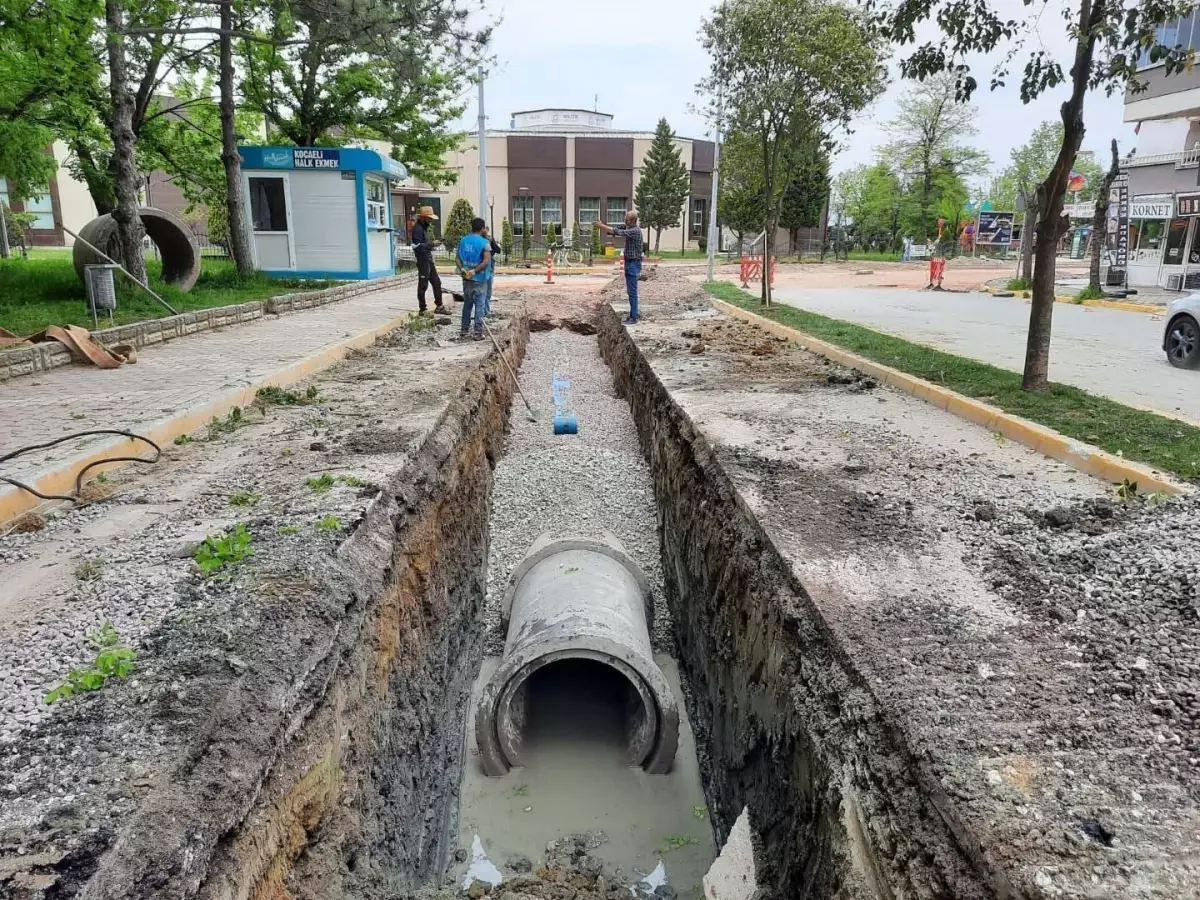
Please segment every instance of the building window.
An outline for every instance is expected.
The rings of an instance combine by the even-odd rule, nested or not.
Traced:
[[[33,216],[30,227],[34,229],[40,229],[51,230],[55,228],[52,197],[48,192],[32,196],[25,201],[25,211]]]
[[[562,226],[563,199],[559,197],[548,197],[541,197],[540,206],[541,217],[540,221],[541,227],[544,231],[548,224],[552,224],[560,231]]]
[[[625,215],[627,211],[627,206],[628,198],[623,197],[615,198],[610,197],[607,201],[607,212],[605,220],[606,224],[614,227],[624,225]]]
[[[277,177],[251,177],[248,179],[253,227],[255,232],[273,232],[286,233],[288,229],[284,184],[284,179]]]
[[[599,220],[600,218],[601,201],[599,197],[589,197],[585,198],[581,197],[578,202],[578,220],[583,231],[590,232],[591,224]]]
[[[523,235],[523,227],[526,222],[533,229],[534,223],[533,198],[528,195],[513,197],[513,213],[511,221],[514,235],[519,236]]]
[[[707,212],[708,200],[701,198],[693,198],[693,210],[691,231],[691,235],[693,239],[701,238],[705,235],[707,222]]]
[[[386,185],[383,181],[372,179],[366,179],[365,183],[366,193],[366,208],[367,226],[380,229],[388,227]]]
[[[1197,14],[1198,9],[1179,19],[1159,24],[1156,28],[1155,37],[1155,43],[1171,48],[1179,45],[1186,49],[1194,49],[1200,42],[1200,18]],[[1139,69],[1162,63],[1152,63],[1150,59],[1151,48],[1143,48],[1140,54],[1138,62]]]

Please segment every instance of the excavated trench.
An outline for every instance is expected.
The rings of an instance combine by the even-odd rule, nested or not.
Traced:
[[[14,893],[15,897],[163,898],[199,896],[234,900],[436,897],[524,876],[513,897],[545,896],[526,874],[569,844],[575,864],[603,865],[608,887],[577,896],[703,896],[699,880],[747,809],[759,895],[782,898],[975,898],[1009,896],[953,821],[940,788],[922,775],[715,458],[607,306],[594,320],[531,336],[524,318],[513,320],[503,346],[541,415],[529,423],[495,354],[481,363],[408,466],[388,485],[338,552],[337,570],[324,576],[340,600],[314,621],[297,653],[308,658],[305,680],[269,683],[253,672],[216,706],[205,744],[177,777],[172,802],[132,823],[104,858],[87,862],[55,891]],[[573,376],[581,434],[553,437],[550,371]],[[205,807],[205,830],[194,827],[196,805]],[[590,353],[604,375],[582,364]]]

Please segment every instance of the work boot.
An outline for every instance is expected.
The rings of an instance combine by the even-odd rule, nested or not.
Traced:
[[[444,305],[439,303],[435,307],[434,313],[440,315],[449,315],[450,311]]]

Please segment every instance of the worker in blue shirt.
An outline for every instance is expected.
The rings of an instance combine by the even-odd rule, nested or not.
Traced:
[[[471,224],[471,233],[460,240],[457,251],[457,257],[463,280],[464,300],[461,327],[461,337],[466,338],[470,332],[472,316],[474,316],[474,339],[483,341],[483,315],[492,255],[489,240],[483,235],[486,225],[484,219],[476,217]]]

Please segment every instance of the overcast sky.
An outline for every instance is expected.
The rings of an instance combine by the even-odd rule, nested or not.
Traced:
[[[614,115],[616,128],[650,130],[664,115],[678,135],[705,137],[708,125],[688,109],[695,100],[695,84],[706,74],[707,58],[698,38],[699,27],[712,5],[708,0],[597,0],[587,3],[553,3],[546,0],[489,0],[486,10],[499,21],[492,46],[498,62],[486,85],[489,128],[507,128],[512,111],[544,107],[598,108]],[[976,93],[979,129],[975,144],[989,153],[997,170],[1007,163],[1010,150],[1024,142],[1037,122],[1056,118],[1067,89],[1065,85],[1027,106],[1020,99],[1016,81],[992,93],[985,90],[990,66],[985,59],[975,70],[984,87]],[[834,160],[834,171],[873,160],[875,148],[887,141],[881,125],[894,114],[896,99],[906,86],[893,65],[893,79],[885,95],[860,117]],[[1084,146],[1106,161],[1108,140],[1117,136],[1123,156],[1134,144],[1133,128],[1122,123],[1122,97],[1095,93],[1086,100]],[[1056,0],[1036,19],[1038,3],[1026,9],[1020,0],[997,0],[1014,17],[1034,17],[1039,42],[1059,60],[1070,60],[1069,43]],[[467,125],[473,128],[475,109],[472,104]]]

